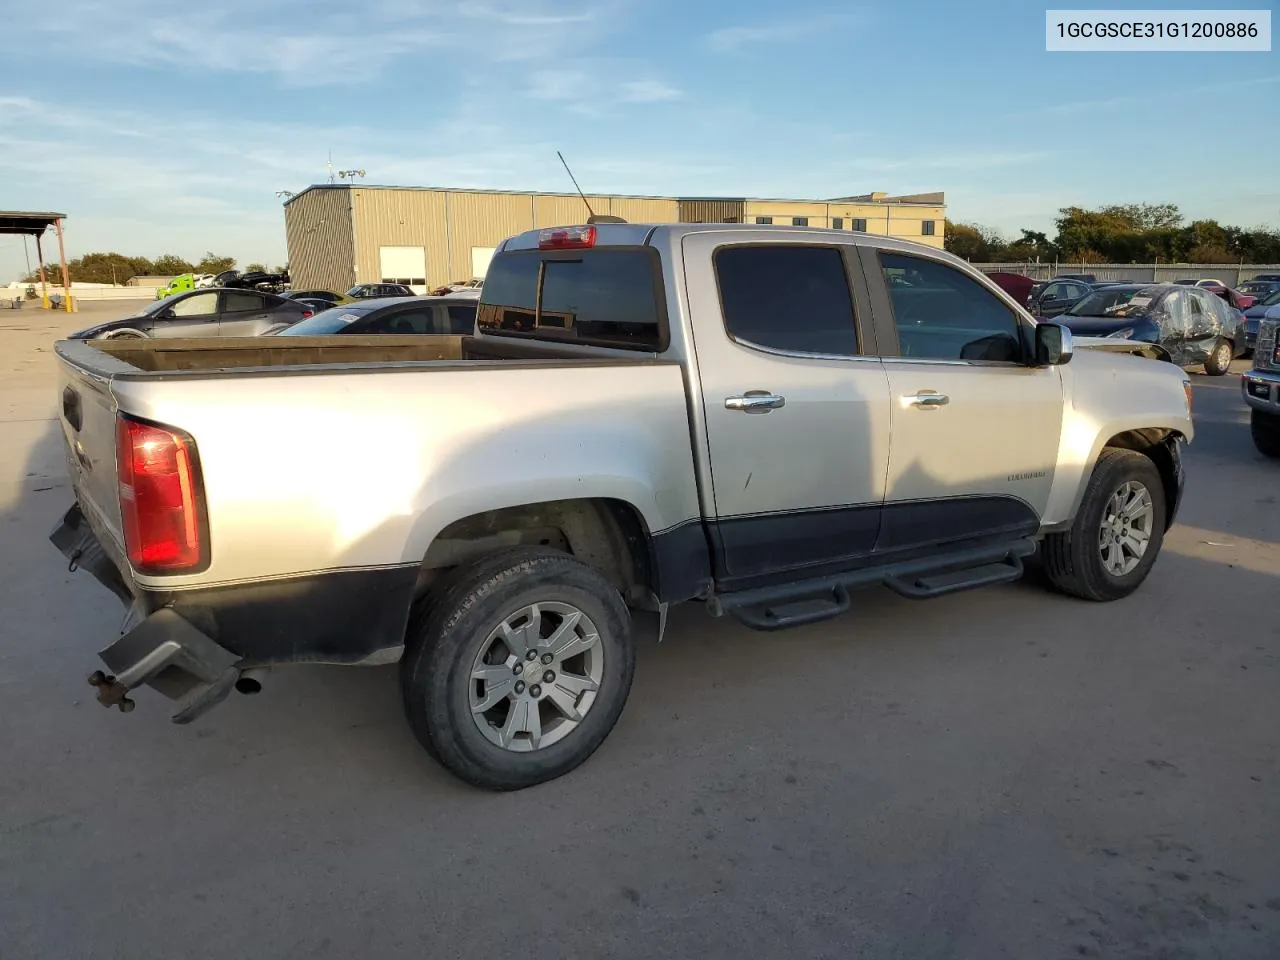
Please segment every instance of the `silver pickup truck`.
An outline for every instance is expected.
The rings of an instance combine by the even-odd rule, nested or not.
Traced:
[[[1065,327],[1033,321],[1023,308],[961,259],[913,243],[859,233],[760,226],[598,224],[531,232],[506,240],[491,261],[472,336],[286,338],[59,343],[61,418],[76,502],[50,539],[118,594],[129,610],[121,636],[100,652],[107,669],[91,676],[103,703],[133,709],[129,691],[144,684],[182,702],[173,719],[187,722],[235,689],[257,691],[265,668],[291,663],[400,664],[404,710],[420,743],[457,776],[484,789],[517,789],[561,775],[583,762],[611,732],[629,694],[635,662],[630,613],[690,601],[764,631],[814,622],[852,609],[854,588],[883,585],[912,599],[1016,580],[1033,554],[1057,589],[1096,602],[1126,597],[1148,577],[1184,487],[1179,446],[1193,437],[1189,378],[1171,364],[1074,347]]]
[[[1241,387],[1244,400],[1250,408],[1250,423],[1252,439],[1257,450],[1265,456],[1280,459],[1280,319],[1263,319],[1259,324],[1252,369],[1245,372],[1241,379]]]

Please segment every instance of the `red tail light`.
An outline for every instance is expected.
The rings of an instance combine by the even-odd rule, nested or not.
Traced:
[[[303,319],[311,318],[314,314],[314,311],[310,309],[304,309],[303,314]]]
[[[122,522],[126,548],[131,565],[141,574],[197,572],[208,565],[208,542],[203,490],[193,440],[183,432],[122,417],[117,418],[117,470]]]
[[[539,249],[578,249],[595,247],[597,232],[595,225],[582,226],[547,228],[540,231],[539,236]]]

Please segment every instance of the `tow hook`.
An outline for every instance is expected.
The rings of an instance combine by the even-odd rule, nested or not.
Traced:
[[[131,712],[137,704],[127,696],[129,688],[120,683],[114,676],[107,675],[99,670],[90,675],[88,679],[89,684],[97,689],[97,699],[105,707],[118,706],[122,713]]]

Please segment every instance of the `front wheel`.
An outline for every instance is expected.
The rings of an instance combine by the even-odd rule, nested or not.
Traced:
[[[629,613],[619,592],[598,572],[564,553],[543,549],[518,549],[491,555],[452,572],[413,612],[401,667],[403,702],[411,728],[428,752],[459,778],[479,788],[498,791],[517,790],[559,777],[585,762],[611,732],[627,700],[633,676],[635,656]]]
[[[1042,547],[1044,569],[1054,589],[1090,601],[1112,601],[1131,595],[1145,580],[1161,548],[1165,528],[1166,504],[1162,479],[1154,463],[1145,455],[1125,449],[1105,448],[1099,458],[1070,531],[1046,537]]]
[[[1222,376],[1228,373],[1232,359],[1233,350],[1230,341],[1221,340],[1205,363],[1206,373],[1213,376]]]
[[[1280,458],[1280,415],[1272,414],[1257,410],[1251,410],[1250,425],[1253,442],[1258,451],[1269,458]]]

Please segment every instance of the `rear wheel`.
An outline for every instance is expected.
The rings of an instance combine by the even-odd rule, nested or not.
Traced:
[[[1280,458],[1280,415],[1272,414],[1257,410],[1251,410],[1250,426],[1253,443],[1258,451],[1269,458]]]
[[[1110,601],[1126,597],[1137,589],[1146,578],[1161,548],[1165,528],[1166,506],[1162,478],[1151,459],[1131,450],[1108,448],[1103,451],[1089,481],[1081,506],[1070,531],[1046,537],[1041,550],[1044,568],[1052,586],[1062,592],[1093,601]]]
[[[428,752],[459,778],[479,788],[501,791],[520,789],[561,776],[585,762],[610,733],[623,709],[631,686],[635,658],[629,614],[618,591],[596,571],[564,553],[543,549],[519,549],[491,555],[453,572],[412,614],[406,653],[401,663],[404,705],[411,728]]]
[[[1233,348],[1229,341],[1221,340],[1205,363],[1205,369],[1208,374],[1214,376],[1221,376],[1228,373],[1232,359]]]

